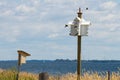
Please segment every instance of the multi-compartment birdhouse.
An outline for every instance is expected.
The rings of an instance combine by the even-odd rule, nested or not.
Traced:
[[[73,36],[87,36],[88,34],[88,28],[90,25],[91,24],[90,21],[86,21],[85,19],[78,17],[80,16],[77,17],[72,21],[73,22],[68,24],[70,28],[70,35]]]

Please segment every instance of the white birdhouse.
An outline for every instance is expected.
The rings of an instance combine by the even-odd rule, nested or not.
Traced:
[[[88,28],[90,25],[91,24],[90,21],[85,21],[83,18],[82,21],[80,23],[80,29],[79,27],[80,30],[78,35],[85,36],[89,35],[88,34]]]
[[[70,29],[70,35],[73,36],[87,36],[88,32],[88,28],[90,24],[90,22],[88,21],[83,20],[85,19],[81,19],[78,17],[76,17],[70,25],[69,23]]]
[[[77,36],[78,34],[79,25],[79,21],[78,18],[75,18],[71,25],[70,26],[70,35],[73,36]]]

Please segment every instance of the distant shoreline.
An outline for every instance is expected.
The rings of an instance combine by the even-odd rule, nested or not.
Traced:
[[[57,74],[55,73],[65,74],[69,72],[71,73],[75,73],[76,71],[77,65],[77,61],[75,60],[70,60],[66,59],[66,60],[61,59],[58,59],[54,60],[27,60],[26,64],[23,64],[21,67],[21,71],[36,73],[45,72],[49,72],[51,74]],[[85,72],[89,71],[100,72],[107,72],[105,71],[118,72],[116,71],[120,70],[120,60],[82,60],[82,71]],[[17,68],[17,64],[18,66],[17,60],[10,60],[6,61],[0,61],[0,68],[5,69]]]
[[[65,59],[61,59],[51,60],[38,60],[32,59],[34,60],[26,60],[29,61],[78,61],[76,60]],[[81,60],[84,61],[99,61],[97,62],[102,61],[120,61],[120,60]],[[18,61],[16,60],[0,60],[1,61]]]

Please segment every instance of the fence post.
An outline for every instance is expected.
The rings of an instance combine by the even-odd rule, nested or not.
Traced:
[[[43,72],[39,74],[39,80],[48,80],[49,78],[49,76],[47,72]]]
[[[108,80],[110,80],[110,71],[108,71]]]

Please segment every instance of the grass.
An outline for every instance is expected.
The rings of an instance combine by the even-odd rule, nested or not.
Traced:
[[[14,70],[0,70],[0,80],[16,80],[16,76],[17,72]],[[21,72],[19,75],[19,80],[38,80],[38,75],[36,74],[29,73],[25,72]]]
[[[88,72],[84,73],[81,77],[81,80],[108,80],[108,76],[106,71],[104,74],[98,74],[97,72],[93,73]],[[16,75],[18,73],[14,70],[4,70],[0,69],[0,80],[16,80]],[[51,75],[49,76],[49,80],[78,80],[76,79],[77,77],[76,73],[72,74],[73,73],[69,73],[64,75],[59,76],[55,76]],[[21,72],[20,75],[19,80],[40,80],[38,78],[38,74],[29,73],[25,72]],[[111,78],[111,80],[120,80],[120,72],[115,72],[117,73],[113,72]]]

